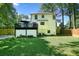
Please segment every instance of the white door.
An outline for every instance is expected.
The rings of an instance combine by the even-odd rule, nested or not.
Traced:
[[[37,30],[32,30],[34,29],[30,30],[27,30],[27,36],[32,36],[37,37]]]

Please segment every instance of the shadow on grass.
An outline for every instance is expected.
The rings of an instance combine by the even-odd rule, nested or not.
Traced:
[[[73,49],[71,51],[72,54],[76,55],[76,56],[79,56],[79,41],[70,42],[66,44],[60,44],[60,46],[56,48],[70,48],[70,49]],[[62,51],[63,55],[65,55]],[[67,49],[64,49],[67,50]],[[67,54],[66,54],[67,55]]]
[[[74,48],[74,50],[72,51],[75,55],[79,56],[79,41],[75,41],[77,42],[72,42],[70,43],[70,47]]]
[[[0,55],[3,56],[46,56],[57,55],[55,56],[63,55],[58,51],[57,50],[53,45],[53,47],[49,47],[48,44],[48,42],[43,39],[35,38],[9,38],[11,39],[0,40],[0,41],[4,43],[0,43]]]

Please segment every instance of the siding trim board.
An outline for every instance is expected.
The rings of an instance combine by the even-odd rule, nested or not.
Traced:
[[[53,15],[53,13],[45,12],[41,13],[32,13],[31,15],[39,14],[43,15],[44,14],[49,15]]]
[[[49,21],[47,20],[36,20],[39,21]]]

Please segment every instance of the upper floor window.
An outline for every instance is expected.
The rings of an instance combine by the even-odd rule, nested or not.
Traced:
[[[37,15],[35,15],[35,19],[37,19]]]
[[[44,18],[44,15],[42,15],[42,18]]]

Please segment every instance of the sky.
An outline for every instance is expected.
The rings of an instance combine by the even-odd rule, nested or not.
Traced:
[[[16,10],[19,14],[23,14],[27,15],[33,13],[41,11],[40,10],[40,8],[41,4],[39,3],[14,3],[14,6]]]
[[[22,14],[29,15],[32,13],[36,13],[40,11],[41,3],[14,3],[14,6],[18,14]],[[68,22],[69,18],[68,16],[64,16],[64,21],[65,19],[64,23],[66,24]],[[61,19],[61,18],[62,17],[58,18]]]

